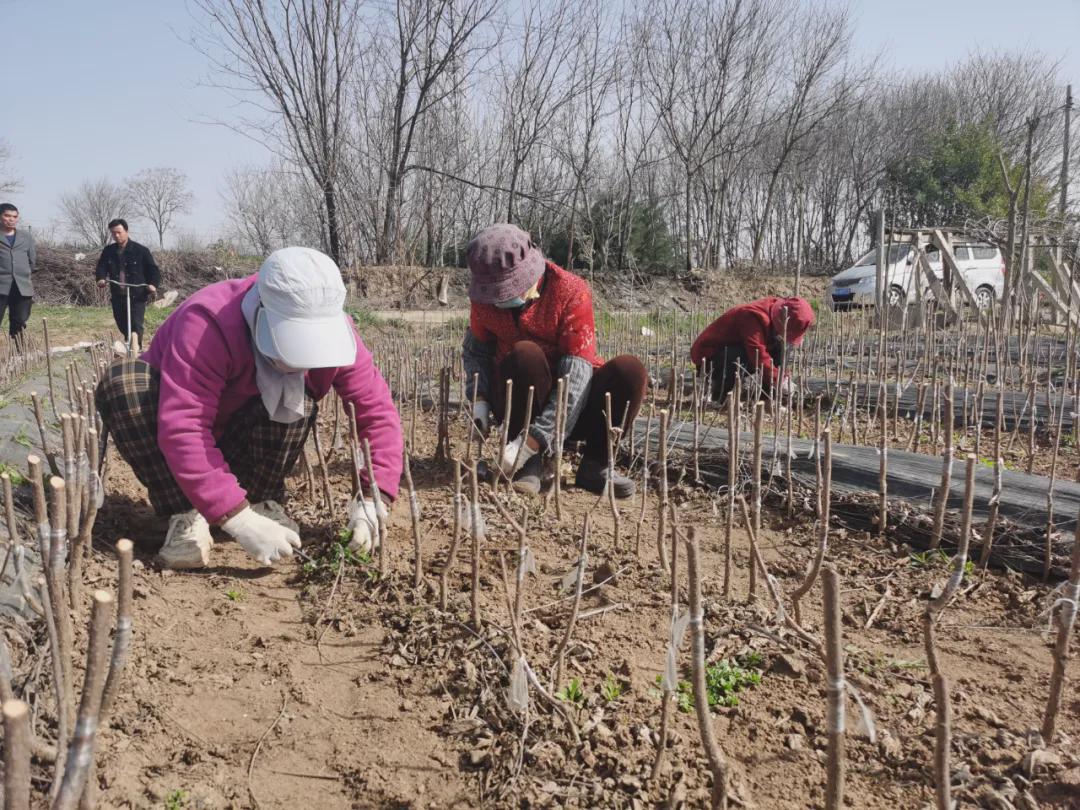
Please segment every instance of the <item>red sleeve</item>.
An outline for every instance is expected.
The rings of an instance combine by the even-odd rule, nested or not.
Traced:
[[[352,403],[355,409],[358,435],[362,443],[365,438],[370,442],[373,469],[377,486],[391,501],[397,497],[403,465],[403,438],[398,411],[394,405],[389,387],[376,366],[370,353],[353,326],[357,347],[356,358],[352,366],[340,368],[333,380],[333,386],[345,404]],[[365,470],[360,473],[365,484],[370,487]]]
[[[478,342],[485,343],[489,343],[495,341],[496,337],[484,324],[483,315],[476,304],[472,304],[470,310],[470,324],[469,329],[473,336]]]
[[[596,357],[597,350],[594,311],[589,288],[583,284],[580,293],[569,301],[560,318],[558,329],[558,347],[561,354],[579,357],[592,363]]]

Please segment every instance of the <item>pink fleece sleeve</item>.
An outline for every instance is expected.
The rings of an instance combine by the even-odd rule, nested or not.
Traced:
[[[376,366],[370,353],[357,333],[357,354],[353,365],[339,369],[333,380],[333,385],[346,407],[351,402],[355,408],[358,433],[361,443],[366,437],[370,444],[373,468],[377,486],[391,501],[397,497],[403,466],[403,439],[399,416],[387,384]],[[367,486],[367,475],[363,471],[361,476]]]
[[[173,329],[171,341],[159,358],[160,388],[158,414],[158,444],[177,483],[196,509],[211,523],[215,523],[243,502],[247,494],[230,470],[213,437],[213,424],[219,409],[221,395],[229,375],[232,354],[225,337],[212,316],[200,307],[190,307],[183,312],[184,322]]]

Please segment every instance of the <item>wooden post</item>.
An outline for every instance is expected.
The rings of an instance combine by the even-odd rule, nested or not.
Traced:
[[[826,810],[839,810],[844,804],[845,755],[845,698],[846,688],[844,676],[839,577],[834,567],[830,565],[825,567],[823,575],[824,597],[824,622],[827,681],[826,725],[828,734],[827,757]]]
[[[705,664],[705,645],[703,623],[704,619],[701,595],[701,574],[699,560],[699,549],[696,528],[691,526],[687,543],[687,556],[690,615],[689,625],[692,647],[692,671],[694,698],[699,730],[705,750],[713,780],[711,796],[711,807],[715,810],[727,807],[727,788],[726,783],[727,765],[726,760],[716,740],[707,695]]]
[[[1078,520],[1071,556],[1070,576],[1060,598],[1056,601],[1052,609],[1057,609],[1058,634],[1054,650],[1049,695],[1041,728],[1041,734],[1045,745],[1052,745],[1069,656],[1069,641],[1078,611],[1078,599],[1080,599],[1080,520]]]

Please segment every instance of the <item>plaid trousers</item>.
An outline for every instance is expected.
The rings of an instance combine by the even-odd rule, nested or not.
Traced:
[[[170,515],[193,509],[192,505],[175,480],[158,445],[157,436],[160,372],[142,360],[125,358],[114,361],[107,369],[95,392],[96,405],[120,455],[131,467],[139,481],[146,487],[152,505],[158,515]],[[217,445],[232,473],[247,492],[249,501],[255,503],[265,500],[284,501],[286,477],[295,465],[317,413],[317,404],[308,392],[305,398],[305,417],[289,424],[272,421],[260,397],[254,397],[231,417]]]

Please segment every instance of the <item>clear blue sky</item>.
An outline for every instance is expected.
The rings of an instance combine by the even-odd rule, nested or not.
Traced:
[[[204,86],[207,70],[203,57],[186,42],[194,23],[183,0],[122,0],[100,3],[83,0],[0,0],[0,25],[3,29],[4,100],[0,110],[0,137],[10,141],[16,152],[16,170],[23,180],[23,190],[12,196],[26,222],[60,235],[58,197],[85,179],[107,176],[116,181],[145,167],[174,166],[188,174],[197,202],[192,212],[173,226],[211,240],[222,231],[221,177],[233,166],[269,161],[266,149],[227,128],[201,122],[238,119],[233,100],[223,91]],[[1037,49],[1062,60],[1062,73],[1080,97],[1080,0],[904,0],[853,0],[858,51],[868,56],[879,53],[896,72],[932,70],[952,64],[976,48],[988,51],[1018,47]]]

